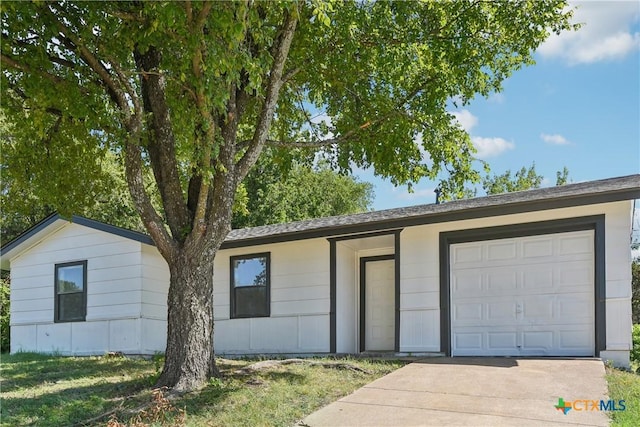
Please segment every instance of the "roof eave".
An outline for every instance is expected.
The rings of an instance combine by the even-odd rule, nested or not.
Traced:
[[[640,188],[625,188],[617,190],[611,190],[598,193],[590,193],[530,200],[523,200],[510,203],[497,203],[457,210],[446,210],[386,220],[322,227],[308,230],[280,233],[250,238],[226,241],[222,244],[221,249],[227,249],[315,238],[328,238],[343,235],[355,234],[420,225],[496,216],[501,216],[521,213],[580,206],[585,205],[606,203],[640,198]]]

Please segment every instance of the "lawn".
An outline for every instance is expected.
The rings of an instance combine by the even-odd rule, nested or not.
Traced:
[[[607,367],[607,379],[609,390],[609,398],[615,401],[624,400],[627,408],[623,411],[610,412],[613,426],[624,426],[635,427],[640,425],[640,374]]]
[[[167,401],[162,392],[153,392],[152,385],[163,362],[159,359],[152,360],[132,359],[120,356],[88,357],[58,357],[25,353],[11,356],[2,355],[0,425],[5,426],[77,426],[106,425],[117,427],[129,425],[247,426],[290,426],[315,410],[353,391],[363,385],[402,366],[406,362],[394,361],[373,361],[362,359],[312,359],[317,365],[301,364],[281,365],[255,371],[242,370],[256,361],[218,359],[222,377],[211,381],[202,391]],[[336,369],[335,363],[346,365]]]

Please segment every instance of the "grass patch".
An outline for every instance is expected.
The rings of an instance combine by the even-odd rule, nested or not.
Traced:
[[[254,360],[231,360],[219,359],[218,364],[222,374],[221,378],[212,379],[204,389],[169,402],[160,393],[152,391],[152,383],[157,377],[158,361],[112,357],[61,357],[24,353],[15,355],[2,355],[2,386],[0,392],[0,426],[28,426],[105,425],[108,421],[113,426],[136,425],[239,426],[291,425],[317,409],[351,392],[365,384],[402,366],[406,362],[394,361],[373,361],[362,359],[342,360],[367,372],[329,368],[317,365],[279,365],[255,372],[237,372]],[[330,364],[334,359],[316,359]],[[107,415],[96,420],[102,413]]]
[[[634,427],[640,425],[640,374],[607,367],[607,379],[609,391],[609,398],[615,401],[625,400],[626,407],[626,411],[617,411],[609,413],[611,417],[613,426],[625,426]]]

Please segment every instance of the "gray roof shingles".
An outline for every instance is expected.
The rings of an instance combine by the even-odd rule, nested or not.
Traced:
[[[265,238],[278,235],[335,229],[356,225],[389,223],[391,227],[394,221],[415,218],[425,218],[425,223],[429,222],[429,218],[455,212],[505,207],[519,205],[526,211],[526,205],[530,204],[539,206],[533,210],[540,210],[540,205],[549,202],[561,200],[570,205],[572,199],[582,199],[604,194],[613,195],[620,192],[622,199],[631,199],[640,197],[640,174],[621,177],[531,190],[454,201],[438,204],[430,204],[368,212],[364,213],[320,218],[289,223],[260,226],[249,228],[232,230],[224,243]]]

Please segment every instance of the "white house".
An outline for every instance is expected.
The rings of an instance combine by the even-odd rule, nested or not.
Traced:
[[[631,346],[631,308],[630,237],[634,199],[640,198],[640,175],[623,177],[479,198],[231,231],[214,263],[215,347],[218,354],[292,353],[352,353],[369,352],[428,353],[458,356],[595,356],[628,366]],[[147,236],[76,216],[71,223],[54,214],[0,249],[2,268],[11,270],[11,351],[58,352],[62,354],[99,354],[108,351],[147,354],[165,349],[168,268]]]

